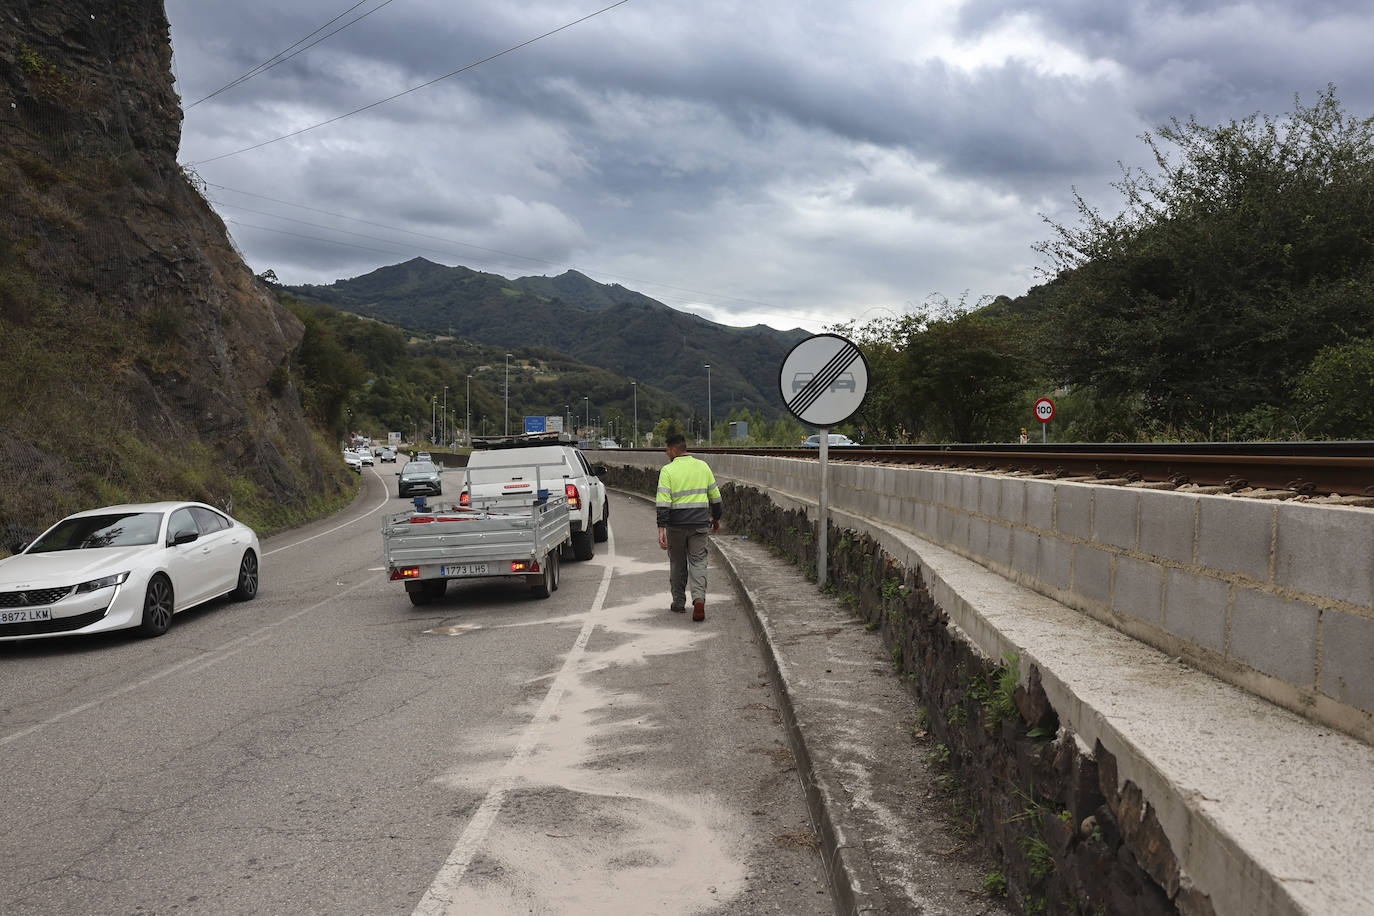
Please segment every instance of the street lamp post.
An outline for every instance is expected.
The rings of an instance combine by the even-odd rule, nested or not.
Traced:
[[[586,402],[586,421],[583,427],[590,431],[590,414],[589,397],[584,395],[584,400]]]
[[[443,442],[446,448],[449,440],[448,425],[448,415],[446,399],[448,387],[446,384],[443,388],[443,403],[442,414],[443,418],[442,431],[443,429],[442,438]]]
[[[631,381],[634,397],[634,436],[633,447],[638,447],[639,443],[637,416],[637,381]]]
[[[431,439],[431,444],[435,445],[435,436],[437,411],[438,397],[436,396],[432,396]]]
[[[465,437],[469,446],[471,446],[471,420],[470,391],[472,375],[467,373],[466,413],[465,432]]]
[[[506,361],[505,366],[505,435],[509,436],[509,361],[511,354],[506,352],[505,357]]]
[[[705,368],[707,372],[708,382],[708,416],[707,420],[708,432],[708,447],[712,445],[712,427],[711,404],[711,399],[710,364],[706,364]]]

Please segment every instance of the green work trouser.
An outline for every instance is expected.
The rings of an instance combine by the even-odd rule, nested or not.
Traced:
[[[692,601],[705,600],[707,583],[708,527],[692,528],[667,526],[666,534],[670,564],[670,589],[673,608],[686,609],[686,589],[690,583]]]

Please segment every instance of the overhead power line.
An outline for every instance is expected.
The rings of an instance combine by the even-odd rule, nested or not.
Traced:
[[[258,149],[285,139],[291,138],[367,111],[465,72],[596,17],[630,1],[618,0],[616,2],[571,22],[426,82],[341,115],[269,140],[231,152],[189,163],[193,166],[213,162]]]
[[[275,55],[229,83],[184,107],[190,109],[286,61],[346,29],[390,4],[393,0],[388,0],[335,30],[302,47],[298,47],[315,35],[361,6],[365,5],[369,0],[360,1]]]

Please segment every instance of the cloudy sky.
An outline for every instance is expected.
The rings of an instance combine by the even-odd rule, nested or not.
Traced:
[[[623,0],[240,0],[234,3],[166,0],[184,117],[181,162],[192,165],[254,271],[273,270],[284,284],[328,283],[417,257],[515,277],[578,270],[723,323],[821,330],[835,322],[919,311],[933,296],[968,300],[1025,293],[1048,264],[1031,246],[1051,235],[1045,219],[1074,224],[1073,189],[1110,215],[1122,209],[1111,183],[1125,166],[1151,166],[1141,134],[1174,117],[1213,125],[1259,112],[1279,117],[1333,84],[1346,111],[1361,118],[1374,113],[1374,70],[1368,63],[1374,8],[1359,0],[964,0]]]

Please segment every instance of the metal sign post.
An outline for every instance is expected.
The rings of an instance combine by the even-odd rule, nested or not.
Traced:
[[[1042,423],[1042,443],[1047,442],[1047,428],[1048,424],[1055,414],[1055,406],[1052,400],[1048,398],[1041,398],[1036,401],[1034,409],[1036,418]]]
[[[784,359],[779,371],[779,391],[788,410],[804,423],[819,427],[819,473],[817,583],[824,588],[827,578],[828,538],[828,451],[830,428],[843,422],[861,407],[868,388],[868,365],[859,348],[849,340],[834,334],[820,334],[797,343]]]
[[[819,588],[824,588],[827,580],[828,536],[828,449],[829,427],[822,427],[819,443],[820,483],[818,506],[819,527],[817,545],[817,583]]]

